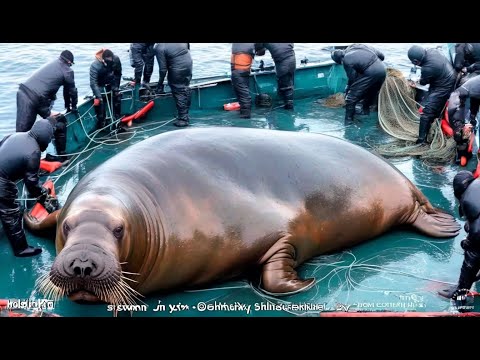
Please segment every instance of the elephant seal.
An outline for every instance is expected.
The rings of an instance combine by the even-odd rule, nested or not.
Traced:
[[[260,288],[269,294],[284,295],[304,290],[314,285],[314,279],[300,279],[295,269],[309,258],[348,247],[371,239],[398,225],[408,225],[429,236],[441,238],[455,237],[461,228],[452,216],[432,206],[425,196],[399,171],[385,160],[354,144],[327,135],[244,128],[194,128],[163,133],[133,145],[105,162],[81,179],[68,197],[58,217],[56,241],[57,256],[49,272],[40,281],[40,290],[56,297],[67,295],[73,301],[102,301],[116,304],[133,302],[136,296],[149,294],[156,291],[192,287],[233,278],[253,269],[261,270]]]

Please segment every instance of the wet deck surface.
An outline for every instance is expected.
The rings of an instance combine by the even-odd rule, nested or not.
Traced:
[[[144,312],[134,312],[132,316],[291,316],[296,315],[317,316],[320,310],[349,306],[350,310],[423,311],[449,311],[450,302],[436,295],[436,290],[446,285],[442,282],[455,283],[464,257],[459,242],[465,238],[463,223],[459,218],[451,184],[458,167],[454,165],[432,168],[415,159],[392,160],[394,165],[421,189],[434,205],[454,214],[462,226],[461,232],[455,239],[436,240],[411,232],[397,230],[343,252],[312,259],[298,269],[302,277],[315,277],[318,281],[313,288],[303,293],[280,298],[266,297],[247,278],[213,285],[205,289],[154,295],[144,299],[149,308]],[[378,126],[377,114],[358,117],[363,123],[347,127],[343,125],[344,109],[327,109],[314,99],[296,101],[295,113],[279,108],[271,111],[266,109],[255,109],[251,120],[238,119],[238,112],[217,111],[213,112],[191,113],[193,127],[216,126],[236,126],[322,133],[342,138],[366,147],[391,139]],[[44,297],[33,289],[38,276],[49,270],[55,256],[54,242],[48,239],[38,238],[29,235],[29,244],[43,247],[44,251],[39,257],[26,259],[15,258],[0,227],[0,299],[40,299]],[[143,124],[137,124],[137,133],[132,139],[114,146],[102,146],[93,151],[86,152],[83,157],[90,156],[87,161],[75,164],[56,182],[56,191],[62,204],[80,178],[107,158],[114,155],[127,146],[164,131],[180,131],[170,123],[163,125],[167,119],[155,119]],[[64,299],[55,304],[55,313],[64,316],[112,316],[105,305],[79,305]],[[182,310],[172,312],[169,305],[176,306],[182,304]],[[163,311],[155,311],[159,302],[166,307]],[[472,160],[466,167],[472,170],[477,164]],[[219,304],[227,304],[231,309],[219,308]],[[123,134],[123,138],[129,138],[132,134]],[[128,311],[119,316],[131,316]]]

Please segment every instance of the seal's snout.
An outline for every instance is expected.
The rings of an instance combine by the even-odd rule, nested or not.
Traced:
[[[63,264],[63,269],[65,274],[73,278],[93,278],[97,277],[102,273],[105,268],[105,262],[110,262],[106,259],[102,259],[96,252],[92,251],[87,251],[82,249],[78,251],[71,250],[65,257]]]
[[[56,291],[68,296],[73,301],[84,303],[94,303],[99,301],[108,302],[111,297],[111,293],[118,285],[121,280],[121,265],[113,252],[94,243],[87,243],[86,238],[75,238],[73,244],[65,248],[60,252],[52,265],[50,273],[50,282],[60,290]]]

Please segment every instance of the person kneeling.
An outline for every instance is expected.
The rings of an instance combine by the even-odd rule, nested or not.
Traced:
[[[41,152],[45,151],[53,136],[54,131],[51,122],[45,118],[35,122],[30,131],[16,133],[6,136],[0,143],[0,218],[6,235],[11,244],[15,256],[20,257],[34,256],[41,253],[43,249],[34,247],[28,245],[23,225],[23,215],[20,210],[20,205],[17,200],[18,192],[16,181],[23,179],[30,196],[35,197],[40,203],[45,202],[51,190],[40,186],[38,173],[40,165]]]

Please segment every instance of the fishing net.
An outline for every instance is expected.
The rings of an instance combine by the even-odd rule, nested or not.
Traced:
[[[345,104],[344,94],[342,93],[336,93],[324,99],[320,99],[319,102],[324,106],[331,108],[338,108],[344,106]]]
[[[456,144],[453,138],[445,136],[441,129],[440,120],[436,119],[432,125],[427,140],[429,144],[416,145],[415,142],[417,140],[419,131],[419,105],[415,100],[415,90],[409,84],[401,72],[395,69],[388,68],[386,79],[380,90],[378,104],[379,109],[378,114],[379,122],[382,129],[397,140],[381,145],[375,147],[377,152],[384,156],[389,157],[417,156],[426,161],[432,163],[447,163],[454,160],[456,153]]]

